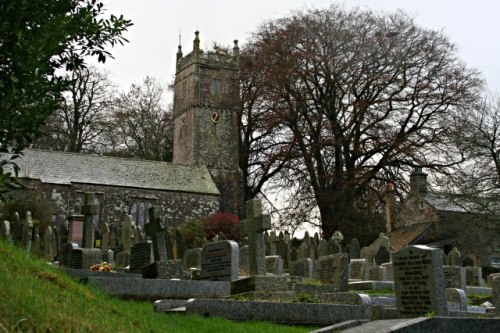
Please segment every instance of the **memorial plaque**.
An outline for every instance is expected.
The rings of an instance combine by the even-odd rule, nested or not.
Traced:
[[[142,268],[143,267],[148,265],[154,262],[153,246],[151,241],[143,241],[134,244],[131,248],[130,255],[130,273],[140,273]]]
[[[409,246],[393,254],[394,264],[394,274],[397,308],[400,315],[404,317],[417,317],[432,313],[442,316],[447,314],[443,267],[443,255],[441,250],[432,248],[425,246],[417,245],[415,246]]]
[[[349,266],[348,262],[349,260],[347,254],[341,253],[323,257],[315,261],[316,276],[318,280],[324,283],[331,284],[337,287],[338,291],[348,291],[348,272]]]
[[[220,242],[210,243],[204,246],[202,252],[202,258],[200,279],[204,280],[223,281],[233,281],[238,279],[239,275],[239,247],[237,243],[233,241],[218,241]]]

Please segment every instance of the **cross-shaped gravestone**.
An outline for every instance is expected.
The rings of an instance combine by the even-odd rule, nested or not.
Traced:
[[[84,216],[83,228],[82,243],[82,248],[94,248],[94,216],[97,215],[97,206],[95,203],[95,193],[91,192],[87,192],[89,193],[85,193],[84,201],[84,205],[82,207],[82,213]]]
[[[164,237],[165,229],[161,222],[160,211],[160,206],[153,206],[148,209],[148,216],[149,222],[145,226],[146,235],[151,237],[153,244],[153,249],[154,257],[155,261],[162,261],[167,260],[167,255],[165,241]]]
[[[246,220],[242,221],[241,224],[244,235],[248,237],[249,249],[249,259],[250,275],[266,275],[265,249],[264,231],[271,229],[271,223],[270,216],[262,213],[262,204],[260,199],[255,198],[246,202]]]

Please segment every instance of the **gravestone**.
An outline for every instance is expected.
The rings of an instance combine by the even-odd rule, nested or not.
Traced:
[[[11,223],[11,228],[12,240],[14,245],[19,246],[22,244],[22,224],[20,218],[19,212],[15,212],[14,215],[14,219]]]
[[[323,257],[315,261],[316,277],[320,282],[330,284],[336,287],[336,291],[348,291],[349,261],[347,254],[341,253]]]
[[[272,230],[266,238],[266,256],[273,256],[278,254],[277,246],[278,238],[277,240],[278,237],[275,230]]]
[[[101,242],[100,247],[102,251],[106,253],[110,247],[110,236],[111,236],[110,232],[110,228],[108,223],[107,222],[103,222],[101,225]]]
[[[132,220],[132,216],[127,214],[126,216],[125,214],[124,222],[122,227],[121,238],[121,242],[123,246],[123,251],[130,251],[132,236],[133,238],[132,231],[132,224],[133,224]]]
[[[165,233],[164,231],[164,240],[167,254],[167,258],[173,258],[175,257],[174,252],[175,239],[173,240],[171,236],[170,232],[166,231]]]
[[[77,243],[66,243],[61,246],[60,258],[59,259],[59,264],[64,267],[70,267],[71,265],[71,257],[73,249],[77,249],[78,247]]]
[[[250,275],[266,275],[265,256],[265,242],[263,232],[271,228],[271,223],[270,216],[262,213],[262,203],[260,199],[255,198],[246,202],[246,219],[241,222],[241,227],[244,233],[248,238]]]
[[[117,229],[116,225],[111,225],[110,230],[110,246],[111,248],[116,250],[119,248],[119,244],[120,242],[117,236]]]
[[[297,261],[299,259],[298,256],[298,251],[294,246],[290,251],[290,259],[289,261],[291,265],[291,262]]]
[[[356,238],[352,238],[349,244],[349,256],[351,260],[354,259],[360,259],[360,246],[359,242]]]
[[[287,241],[283,232],[280,232],[278,237],[278,241],[277,245],[278,255],[283,259],[284,269],[288,269],[289,267],[289,244]]]
[[[482,277],[482,268],[480,267],[466,267],[466,282],[468,286],[478,286],[482,287],[484,285],[484,281]]]
[[[385,246],[389,249],[390,249],[390,244],[389,240],[385,235],[385,234],[381,232],[378,237],[373,243],[366,247],[363,247],[360,251],[360,257],[367,260],[367,264],[370,266],[374,264],[374,258],[377,253],[378,252],[380,247]]]
[[[456,288],[466,290],[466,270],[464,267],[456,266],[443,266],[444,282],[446,288]]]
[[[442,268],[443,254],[441,250],[420,245],[414,246],[408,246],[397,252],[393,253],[394,276],[397,308],[400,315],[404,317],[416,317],[423,316],[429,313],[433,313],[439,316],[443,316],[447,314],[443,267]]]
[[[26,212],[26,217],[22,224],[22,234],[21,245],[24,250],[28,252],[32,251],[31,250],[33,233],[33,223],[31,214],[30,210]]]
[[[52,262],[53,261],[55,256],[53,246],[53,242],[52,237],[53,239],[53,234],[52,227],[48,226],[45,231],[44,236],[44,259],[50,262]]]
[[[375,263],[377,265],[381,265],[384,263],[390,262],[390,252],[388,246],[384,245],[382,246],[380,246],[374,257]]]
[[[183,260],[178,259],[173,260],[156,261],[150,265],[144,266],[141,270],[143,278],[148,278],[152,279],[156,278],[163,279],[191,279],[190,273],[184,270]]]
[[[201,280],[224,281],[234,281],[238,279],[239,275],[239,247],[237,243],[233,241],[218,241],[220,242],[210,243],[204,246],[202,250],[202,257],[200,278]]]
[[[76,248],[71,251],[70,268],[79,269],[89,269],[92,265],[96,264],[100,264],[102,261],[102,253],[100,249],[92,248]]]
[[[95,203],[95,193],[91,192],[86,192],[84,198],[84,204],[82,207],[82,213],[84,217],[83,226],[82,244],[82,248],[94,248],[94,216],[97,215],[97,206]]]
[[[265,257],[266,261],[266,270],[268,274],[279,275],[283,275],[284,273],[283,261],[279,255],[273,255],[271,256],[267,256]]]
[[[315,242],[313,241],[312,241],[309,246],[309,258],[313,259],[314,260],[318,259],[318,250]]]
[[[492,303],[495,308],[496,314],[498,316],[500,316],[500,276],[494,276],[491,283],[492,289]]]
[[[333,253],[329,253],[328,248],[328,241],[324,239],[322,239],[319,241],[318,252],[318,258],[332,254]]]
[[[3,221],[0,225],[0,237],[10,243],[12,239],[11,234],[11,229],[10,222],[8,221]]]
[[[387,263],[383,263],[381,266],[385,267],[386,269],[387,280],[390,281],[394,281],[394,275],[393,271],[394,271],[393,267],[393,263],[391,262],[385,262]]]
[[[41,250],[41,241],[39,231],[38,222],[34,225],[33,229],[32,244],[32,251],[35,256],[40,257],[42,253]]]
[[[290,266],[289,271],[291,276],[295,276],[304,277],[310,279],[312,279],[314,274],[313,265],[314,267],[312,259],[308,258],[303,258],[305,259],[299,259],[290,263]]]
[[[141,269],[145,266],[149,265],[154,262],[153,245],[151,241],[147,240],[146,241],[142,241],[134,244],[131,248],[130,253],[130,273],[141,273]]]
[[[309,248],[309,243],[305,241],[305,238],[300,245],[297,251],[297,259],[304,259],[309,258],[309,253],[310,255]]]
[[[383,266],[373,266],[369,268],[369,280],[374,281],[387,281],[387,271],[385,267]]]
[[[177,254],[176,259],[183,259],[184,255],[186,251],[186,247],[184,238],[180,230],[181,229],[175,228],[175,237],[177,250]]]
[[[457,247],[454,247],[448,254],[446,257],[446,265],[451,266],[461,266],[461,254],[458,249]]]
[[[240,275],[244,276],[248,276],[250,275],[249,256],[249,250],[248,245],[244,245],[240,247],[239,256],[239,265]]]
[[[349,277],[350,279],[359,280],[367,280],[368,278],[368,266],[366,263],[366,259],[351,259],[349,265]]]
[[[146,235],[150,237],[152,241],[154,257],[154,261],[164,261],[168,259],[167,255],[164,234],[165,236],[165,228],[161,222],[160,211],[160,207],[155,205],[155,206],[148,208],[148,214],[149,222],[145,225]]]
[[[72,243],[76,243],[80,245],[82,244],[83,232],[83,215],[72,215],[67,217],[69,227],[68,230],[68,242]]]
[[[52,238],[52,248],[54,255],[54,259],[58,261],[60,260],[60,248],[62,243],[59,230],[56,226],[52,230],[53,235]]]
[[[335,231],[331,239],[333,240],[334,248],[334,253],[343,253],[342,244],[342,242],[344,238],[341,232],[339,231]]]
[[[183,260],[184,260],[184,267],[187,269],[194,268],[201,269],[202,248],[193,248],[195,249],[190,249],[185,252]]]

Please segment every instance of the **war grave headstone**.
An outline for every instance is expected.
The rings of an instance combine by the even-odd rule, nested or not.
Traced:
[[[132,273],[140,273],[142,268],[143,267],[149,265],[154,262],[153,246],[151,241],[147,240],[145,241],[137,242],[131,247],[130,254],[130,263],[129,267],[131,268],[128,270]]]
[[[440,317],[447,314],[443,267],[442,268],[443,255],[441,250],[420,245],[408,246],[399,251],[393,253],[394,275],[397,308],[400,315],[404,317],[414,317],[423,316],[429,313],[434,313]]]
[[[366,263],[366,259],[351,259],[349,265],[349,279],[358,280],[367,280],[368,278],[368,266]]]
[[[246,202],[246,219],[240,222],[244,235],[248,237],[250,274],[253,275],[266,275],[265,256],[265,244],[263,232],[271,228],[271,223],[270,216],[266,214],[263,214],[262,207],[262,202],[256,198]]]
[[[348,291],[348,278],[349,274],[348,272],[349,268],[348,255],[343,253],[327,256],[323,257],[315,261],[316,278],[323,283],[330,284],[336,286],[337,291]]]
[[[443,266],[444,282],[446,288],[456,288],[466,290],[466,270],[464,267],[456,266]]]
[[[239,247],[237,243],[233,241],[218,241],[218,242],[206,244],[202,250],[201,257],[201,269],[200,278],[201,280],[224,281],[233,281],[238,279],[239,275]]]
[[[448,303],[448,310],[466,312],[467,310],[467,298],[466,294],[464,290],[459,288],[446,288],[446,295]]]

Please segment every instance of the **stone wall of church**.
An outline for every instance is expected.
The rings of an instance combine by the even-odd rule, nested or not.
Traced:
[[[34,190],[44,198],[50,204],[53,223],[60,226],[66,219],[71,214],[83,203],[84,192],[95,192],[99,205],[100,221],[105,221],[119,229],[126,214],[133,214],[133,220],[143,224],[147,219],[147,208],[153,205],[160,205],[162,214],[165,218],[168,226],[180,226],[183,222],[198,218],[205,217],[214,213],[219,209],[218,195],[213,195],[134,188],[108,186],[88,184],[82,184],[62,185],[42,183],[36,180],[23,181],[26,188],[18,191]]]

